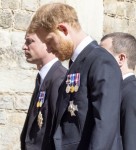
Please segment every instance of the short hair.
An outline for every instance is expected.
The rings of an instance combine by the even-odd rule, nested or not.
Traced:
[[[76,11],[75,10],[72,6],[62,3],[50,3],[42,6],[38,9],[33,17],[29,27],[28,28],[27,32],[32,33],[36,32],[40,27],[41,27],[47,31],[45,32],[50,32],[56,29],[56,26],[60,23],[67,23],[71,25],[73,27],[78,30],[81,28]]]
[[[135,69],[136,61],[136,38],[132,35],[128,33],[118,32],[113,32],[115,33],[111,33],[104,36],[102,36],[104,37],[100,40],[103,41],[106,39],[111,38],[112,40],[112,50],[114,54],[118,54],[122,52],[124,52],[125,53],[128,60],[128,68],[135,70],[133,69]]]

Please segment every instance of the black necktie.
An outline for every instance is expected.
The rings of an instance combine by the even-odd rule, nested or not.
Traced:
[[[73,62],[70,58],[69,63],[69,69],[70,67],[71,66]]]
[[[38,72],[36,79],[36,88],[39,89],[40,87],[40,82],[41,78],[39,73]]]
[[[35,108],[36,108],[38,107],[36,107],[38,94],[40,86],[40,82],[41,78],[39,72],[36,77],[35,86],[35,87],[32,98],[33,100],[32,105],[31,103],[31,108],[32,110],[32,107],[34,107],[35,110],[38,110],[36,109]],[[30,110],[29,109],[29,113],[32,111]]]

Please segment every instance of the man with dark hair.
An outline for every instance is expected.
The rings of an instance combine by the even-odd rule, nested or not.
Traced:
[[[33,94],[29,108],[24,126],[21,136],[21,150],[52,150],[52,145],[50,145],[50,141],[49,137],[50,135],[53,118],[55,113],[57,97],[58,97],[58,91],[59,87],[65,76],[66,72],[66,68],[63,67],[61,63],[55,55],[47,52],[47,48],[45,43],[40,39],[36,33],[31,33],[30,28],[28,28],[25,38],[25,42],[23,46],[24,53],[26,58],[26,61],[33,64],[36,64],[39,71],[37,76],[35,89]]]
[[[136,148],[136,79],[134,74],[134,70],[136,65],[136,41],[135,37],[127,33],[117,32],[113,33],[111,33],[104,36],[101,40],[101,41],[100,45],[106,49],[114,56],[118,63],[122,73],[123,78],[122,97],[121,109],[120,113],[121,121],[121,127],[120,125],[122,139],[123,143],[123,149],[126,150],[135,150]]]
[[[51,135],[50,140],[54,142],[55,146],[53,150],[122,150],[119,129],[119,114],[121,98],[121,91],[120,93],[122,79],[121,76],[121,72],[114,58],[104,49],[99,46],[96,41],[95,41],[83,31],[78,20],[78,18],[74,8],[69,5],[61,3],[50,3],[43,6],[39,8],[34,16],[30,25],[32,32],[36,32],[41,39],[46,43],[48,52],[51,52],[57,56],[60,60],[64,60],[71,59],[73,62],[70,67],[64,80],[59,89],[59,93],[56,107],[56,111],[53,123]]]

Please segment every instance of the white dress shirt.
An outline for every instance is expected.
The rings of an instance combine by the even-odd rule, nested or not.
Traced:
[[[87,36],[87,37],[83,39],[81,43],[77,46],[71,58],[72,61],[74,62],[77,57],[86,46],[94,40],[89,36]]]
[[[123,80],[132,75],[134,75],[134,73],[128,73],[124,75],[123,76]]]
[[[43,81],[47,74],[50,69],[55,62],[58,61],[58,58],[56,58],[52,60],[48,63],[43,66],[39,72],[41,78],[40,83],[40,87],[42,85]]]

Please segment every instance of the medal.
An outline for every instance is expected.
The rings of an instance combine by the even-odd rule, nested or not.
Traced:
[[[72,85],[70,88],[70,92],[73,93],[75,90],[74,86]]]
[[[70,83],[71,85],[70,81],[71,83],[70,79],[70,75],[67,75],[66,85],[67,83],[66,89],[66,93],[69,93],[70,91]]]
[[[80,73],[76,73],[75,82],[75,92],[77,92],[79,88],[80,84]]]
[[[36,107],[39,108],[41,108],[45,100],[45,98],[46,92],[44,91],[40,91],[37,103]],[[43,117],[41,111],[39,111],[37,119],[37,122],[40,129],[41,129],[41,128],[43,124]]]
[[[37,121],[38,123],[39,128],[41,129],[41,128],[43,124],[43,117],[41,111],[40,111],[38,115]]]
[[[70,91],[72,94],[75,90],[74,85],[75,74],[71,74],[70,76],[71,84]]]
[[[42,107],[42,103],[43,104],[41,100],[39,103],[39,107]]]
[[[70,100],[70,103],[68,107],[68,111],[69,111],[71,116],[76,116],[75,111],[78,111],[77,105],[74,105],[72,100],[71,102]]]
[[[66,91],[65,89],[66,93],[73,93],[78,91],[80,84],[80,73],[75,73],[71,74],[67,75],[66,85],[67,83],[66,89]]]
[[[75,85],[75,92],[77,92],[79,88],[79,86],[77,85]]]
[[[37,105],[37,109],[40,105],[38,100],[36,107]]]
[[[43,104],[45,99],[46,92],[44,91],[40,91],[39,97],[37,103],[36,107],[38,107],[36,108],[42,107]]]
[[[69,93],[70,91],[70,86],[68,84],[66,88],[66,93]]]

